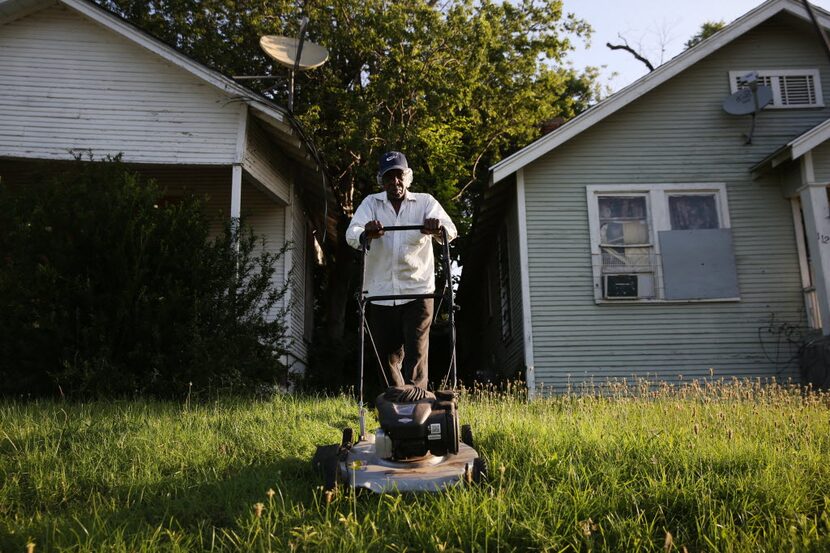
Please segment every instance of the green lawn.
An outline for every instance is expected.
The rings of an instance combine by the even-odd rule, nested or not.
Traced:
[[[534,551],[830,551],[830,396],[774,386],[722,382],[679,389],[619,386],[610,396],[571,395],[526,403],[514,394],[473,389],[462,396],[461,419],[473,426],[478,449],[490,463],[490,483],[476,487],[460,486],[438,494],[380,496],[343,490],[328,501],[309,465],[316,444],[339,442],[341,428],[358,424],[352,399],[280,396],[266,401],[230,398],[207,403],[130,401],[79,403],[52,401],[0,401],[0,552],[67,550],[76,551],[292,551]]]

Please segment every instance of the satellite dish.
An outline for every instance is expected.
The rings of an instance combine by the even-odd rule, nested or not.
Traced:
[[[773,97],[771,88],[767,86],[757,86],[754,95],[751,88],[743,88],[725,99],[723,103],[723,109],[728,113],[734,115],[748,115],[756,113],[762,109],[773,101]]]
[[[297,52],[300,40],[296,38],[272,35],[265,35],[260,40],[260,46],[267,55],[279,63],[294,70],[297,60]],[[301,55],[297,69],[301,70],[307,70],[319,67],[328,60],[329,52],[325,47],[303,40]]]

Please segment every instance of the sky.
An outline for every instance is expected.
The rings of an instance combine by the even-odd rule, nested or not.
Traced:
[[[600,67],[600,81],[614,93],[647,73],[647,67],[627,52],[621,50],[611,51],[605,43],[621,44],[618,33],[627,39],[629,45],[642,53],[656,66],[661,62],[661,54],[664,62],[682,52],[685,42],[699,30],[704,21],[722,21],[729,23],[761,4],[762,0],[564,0],[565,11],[584,19],[593,27],[594,31],[588,48],[580,41],[576,40],[577,51],[570,54],[569,58],[576,69],[591,66]],[[830,0],[812,0],[811,4],[830,11]]]

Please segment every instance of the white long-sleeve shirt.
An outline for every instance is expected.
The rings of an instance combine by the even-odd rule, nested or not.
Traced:
[[[418,230],[386,232],[382,237],[371,240],[365,261],[363,290],[368,291],[368,296],[411,294],[427,294],[435,292],[434,259],[430,236]],[[393,226],[423,225],[425,219],[436,218],[446,230],[448,239],[452,241],[457,235],[457,229],[444,209],[431,195],[424,193],[407,192],[397,214],[385,192],[370,195],[365,198],[353,216],[346,234],[347,243],[360,250],[360,235],[364,232],[366,223],[377,219],[384,227]],[[383,305],[399,305],[413,300],[380,300],[372,303]],[[436,238],[440,242],[440,234]]]

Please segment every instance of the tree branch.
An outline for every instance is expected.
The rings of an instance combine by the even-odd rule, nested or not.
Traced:
[[[655,69],[651,62],[628,45],[627,41],[624,40],[624,44],[616,45],[612,45],[610,42],[605,45],[612,50],[624,50],[628,52],[633,55],[636,59],[640,61],[646,65],[650,72]]]
[[[496,138],[505,133],[501,131],[493,135],[477,157],[473,165],[471,172],[471,178],[451,200],[454,202],[461,198],[464,193],[476,180],[477,167],[484,154],[485,154]]]

